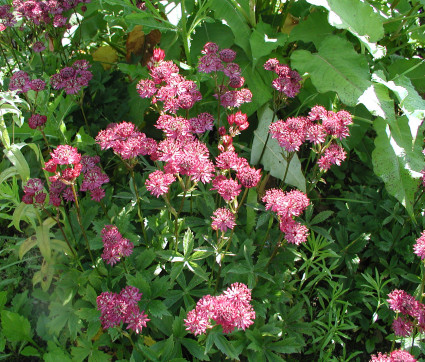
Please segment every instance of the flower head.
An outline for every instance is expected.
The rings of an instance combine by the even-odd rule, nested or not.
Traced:
[[[425,258],[425,229],[421,234],[421,236],[417,239],[415,244],[413,248],[414,248],[414,253],[419,256],[422,260]]]
[[[213,212],[212,221],[213,219],[211,226],[213,230],[219,230],[223,232],[226,232],[228,228],[229,229],[233,229],[236,224],[235,221],[235,215],[229,209],[225,208],[220,208]]]
[[[127,257],[132,254],[134,245],[127,238],[123,238],[117,227],[113,225],[106,225],[102,230],[102,239],[104,246],[104,250],[102,254],[102,259],[108,264],[113,265],[121,260],[123,256]]]

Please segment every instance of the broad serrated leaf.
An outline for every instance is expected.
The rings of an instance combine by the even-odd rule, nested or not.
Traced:
[[[301,21],[291,32],[289,37],[289,41],[292,42],[300,40],[306,43],[311,42],[318,48],[321,43],[327,36],[331,35],[334,30],[334,28],[328,23],[326,14],[322,12],[312,12],[305,21]]]
[[[390,194],[403,204],[411,217],[413,217],[413,205],[415,193],[419,185],[421,174],[420,172],[424,166],[423,156],[421,152],[421,144],[417,143],[413,144],[407,117],[401,117],[389,124],[382,118],[377,118],[374,122],[374,128],[377,134],[375,141],[375,149],[372,154],[372,159],[374,171],[385,183],[386,188]]]
[[[325,7],[329,12],[328,20],[331,25],[339,29],[346,29],[358,38],[369,50],[375,58],[380,58],[386,54],[385,48],[375,43],[384,36],[383,18],[379,13],[374,11],[373,7],[369,3],[356,0],[306,0],[312,4]]]
[[[40,352],[35,348],[31,346],[26,346],[21,352],[20,354],[24,356],[33,356],[40,357]],[[45,359],[44,361],[46,361]]]
[[[259,59],[264,56],[268,55],[279,46],[283,46],[286,42],[288,38],[287,34],[280,33],[276,33],[272,26],[260,20],[251,34],[249,41],[251,46],[252,54],[253,66],[255,66]]]
[[[200,266],[196,263],[192,261],[185,263],[190,270],[195,274],[206,281],[207,281],[209,277],[207,273],[203,270],[201,266]]]
[[[313,84],[320,93],[332,92],[336,92],[340,98],[342,102],[350,106],[355,106],[363,93],[368,89],[371,84],[370,79],[369,67],[365,56],[357,53],[350,42],[337,36],[331,36],[322,41],[316,53],[311,53],[306,50],[302,50],[294,51],[291,57],[291,65],[301,73],[309,73]]]
[[[235,44],[239,45],[243,49],[247,55],[251,54],[249,39],[250,38],[246,35],[251,33],[251,30],[248,24],[241,11],[237,9],[233,6],[233,2],[229,0],[212,0],[211,4],[211,8],[214,12],[216,19],[224,19],[233,32],[235,37]]]
[[[372,79],[375,81],[384,85],[394,92],[399,102],[399,106],[402,110],[409,120],[409,125],[412,139],[416,142],[416,138],[418,135],[418,130],[422,123],[425,116],[425,102],[412,85],[411,81],[405,76],[398,76],[392,81],[386,82],[382,71],[375,73]],[[422,136],[421,138],[421,144],[422,142]]]
[[[280,179],[284,178],[287,163],[282,154],[282,149],[276,140],[269,137],[267,141],[268,132],[273,116],[273,111],[267,106],[263,106],[258,112],[259,124],[257,129],[254,133],[254,137],[251,154],[251,164],[257,164],[260,160],[261,155],[264,145],[267,144],[261,161],[265,170],[270,171],[270,174],[275,177]],[[297,155],[294,155],[291,161],[287,174],[285,182],[294,186],[303,191],[305,191],[306,187],[305,179],[301,169],[301,165]]]
[[[5,337],[12,342],[18,342],[27,341],[31,340],[31,327],[28,319],[14,312],[3,310],[1,313],[1,318],[2,332]]]
[[[317,215],[311,220],[310,224],[313,225],[320,223],[329,218],[334,212],[330,210],[325,211],[321,212]]]
[[[163,302],[158,300],[154,300],[149,303],[149,304],[147,308],[148,314],[158,318],[160,318],[165,315],[167,316],[171,315],[167,308]]]

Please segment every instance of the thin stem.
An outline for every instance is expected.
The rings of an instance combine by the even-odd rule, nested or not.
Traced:
[[[9,70],[9,73],[12,74],[13,72],[13,71],[10,65],[4,52],[4,50],[2,46],[0,44],[0,48],[2,55]]]
[[[84,92],[82,92],[79,102],[78,102],[82,113],[85,124],[87,128],[88,134],[92,137],[90,128],[88,123],[87,118],[85,114],[83,104],[84,96]]]
[[[282,245],[283,240],[284,238],[284,234],[282,233],[281,239],[279,241],[276,245],[270,258],[267,263],[265,267],[266,269],[270,264],[271,262],[277,254],[279,249]]]
[[[91,260],[94,266],[96,266],[89,244],[89,242],[84,228],[82,224],[81,217],[80,209],[78,199],[75,188],[75,184],[73,183],[72,182],[71,187],[73,194],[76,208],[77,212],[77,219],[79,224],[82,231],[83,236],[85,240],[87,249],[89,253]]]
[[[219,269],[217,275],[216,283],[215,286],[214,293],[217,291],[220,278],[221,274],[222,267],[224,260],[225,256],[229,249],[231,244],[232,238],[234,231],[234,229],[232,229],[231,234],[227,242],[226,248],[224,252],[220,261]]]
[[[50,145],[44,132],[43,129],[40,129],[40,131],[42,135],[45,142],[47,148],[49,149],[50,147]]]
[[[141,224],[143,234],[145,242],[147,243],[148,240],[147,237],[144,222],[144,221],[141,209],[140,200],[138,189],[134,175],[134,169],[133,167],[129,167],[132,180],[133,180],[133,184],[136,196],[137,209],[139,220]]]
[[[292,159],[295,154],[295,152],[288,152],[288,156],[284,157],[287,163],[285,171],[284,176],[281,182],[281,187],[283,187],[283,185],[285,182],[289,168]]]

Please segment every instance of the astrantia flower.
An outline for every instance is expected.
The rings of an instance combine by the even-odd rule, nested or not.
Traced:
[[[104,250],[102,254],[102,259],[108,264],[113,265],[119,261],[120,261],[123,256],[127,257],[132,254],[134,245],[127,239],[122,237],[116,226],[112,225],[106,225],[102,230],[102,239],[104,246]]]
[[[52,159],[55,163],[59,165],[76,164],[80,162],[81,158],[81,154],[78,153],[77,148],[73,147],[69,145],[59,145],[51,154]]]
[[[272,71],[278,75],[278,77],[272,81],[272,87],[285,96],[290,98],[294,98],[299,92],[301,87],[300,83],[302,79],[298,73],[290,68],[288,65],[279,63],[279,62],[276,58],[272,58],[267,61],[264,65],[264,69]]]
[[[104,292],[99,295],[96,300],[97,304],[97,308],[101,313],[100,320],[104,329],[115,327],[121,323],[127,323],[127,329],[132,329],[135,333],[139,334],[146,325],[149,320],[143,310],[141,313],[137,304],[142,295],[136,287],[127,286],[118,294],[110,292]]]
[[[34,52],[39,53],[45,50],[46,48],[46,47],[42,42],[38,41],[33,44],[32,49]]]
[[[234,283],[225,291],[220,295],[215,297],[209,295],[205,296],[199,300],[194,310],[189,311],[185,320],[186,329],[193,333],[194,335],[203,334],[209,329],[213,327],[212,321],[217,325],[221,325],[224,333],[231,333],[236,327],[244,330],[254,323],[255,316],[255,312],[250,304],[251,298],[251,290],[245,285],[241,283]]]
[[[404,317],[399,317],[393,320],[393,322],[392,327],[394,331],[395,335],[405,337],[410,336],[412,332],[414,326],[412,322]]]
[[[43,80],[39,79],[35,79],[29,82],[29,84],[30,88],[35,91],[37,92],[41,91],[45,89],[45,82]]]
[[[201,134],[209,130],[213,130],[214,116],[209,113],[205,112],[200,114],[196,117],[189,119],[192,134],[193,133]]]
[[[26,204],[34,204],[37,206],[43,205],[46,197],[46,193],[43,192],[44,184],[42,180],[37,178],[32,178],[34,179],[29,179],[27,183],[24,187],[24,195],[22,199],[22,201]]]
[[[38,114],[34,114],[29,118],[28,123],[29,127],[32,129],[40,129],[44,126],[47,121],[47,116],[42,115]]]
[[[240,182],[244,187],[249,188],[256,187],[261,178],[261,170],[259,169],[252,168],[248,166],[247,166],[240,169],[237,174],[237,177]]]
[[[21,93],[26,93],[30,88],[30,80],[29,76],[26,72],[22,71],[16,71],[12,76],[10,80],[9,87],[9,89],[13,91],[16,90],[18,94]]]
[[[150,174],[148,178],[145,182],[146,187],[148,191],[150,191],[152,195],[156,196],[157,198],[162,195],[168,193],[169,187],[176,179],[174,175],[169,173],[165,173],[160,170],[157,170]]]
[[[332,143],[325,151],[324,153],[317,162],[321,171],[325,171],[329,170],[332,165],[335,165],[340,166],[343,161],[344,161],[346,157],[346,153],[343,148],[339,145],[335,143]]]
[[[236,181],[232,179],[228,179],[224,176],[222,175],[218,175],[212,182],[213,188],[210,189],[213,190],[217,190],[217,191],[222,198],[226,201],[231,201],[237,197],[241,191],[241,185]]]
[[[376,355],[372,355],[370,361],[371,362],[416,362],[417,360],[408,352],[404,350],[396,350],[387,355],[388,354],[383,354],[380,352]]]
[[[421,235],[417,240],[416,238],[416,242],[414,246],[414,253],[419,256],[422,260],[425,258],[425,229],[421,234]]]
[[[213,230],[221,230],[222,232],[226,232],[228,228],[229,229],[233,229],[236,224],[235,221],[235,215],[228,209],[224,208],[220,208],[213,212],[212,221],[213,219],[211,226]]]
[[[53,88],[59,90],[64,89],[66,94],[75,94],[79,92],[81,88],[87,86],[93,75],[88,69],[91,65],[85,60],[78,60],[73,63],[72,67],[66,67],[62,69],[58,73],[51,76],[50,81]]]
[[[397,313],[401,313],[405,315],[410,313],[412,309],[415,305],[415,298],[407,293],[403,290],[397,290],[397,289],[388,294],[388,301],[390,309]]]

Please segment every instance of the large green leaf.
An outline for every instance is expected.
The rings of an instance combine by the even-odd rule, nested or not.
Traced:
[[[291,57],[292,66],[302,73],[310,73],[312,81],[317,90],[321,93],[332,91],[337,92],[342,102],[350,106],[355,106],[362,95],[371,85],[369,69],[366,57],[355,52],[351,44],[347,41],[336,36],[331,36],[322,41],[316,54],[305,50],[299,50],[294,52]]]
[[[280,33],[275,33],[275,31],[271,25],[264,23],[260,21],[255,28],[252,33],[249,40],[250,42],[252,52],[253,66],[255,66],[259,59],[264,56],[268,55],[279,46],[284,45],[288,37],[286,34]]]
[[[411,137],[415,142],[419,131],[418,130],[422,123],[425,116],[425,102],[415,89],[410,80],[404,75],[396,77],[393,81],[386,81],[382,71],[378,71],[373,76],[373,80],[384,85],[395,94],[399,102],[399,106],[409,120],[409,125],[411,133],[410,139]]]
[[[385,48],[375,43],[384,36],[383,17],[376,12],[370,4],[357,0],[306,0],[312,4],[325,7],[329,12],[328,22],[332,25],[339,29],[346,29],[358,38],[368,49],[375,58],[380,58],[384,56],[386,52]]]
[[[289,37],[289,41],[292,42],[300,40],[306,43],[313,42],[317,49],[323,40],[330,36],[335,29],[328,23],[326,14],[322,12],[312,12],[305,21],[301,21],[291,32]]]
[[[375,149],[372,154],[372,160],[375,174],[382,178],[389,193],[396,197],[405,207],[409,214],[413,217],[413,210],[414,196],[419,184],[420,172],[424,166],[424,162],[420,144],[412,142],[411,130],[409,126],[409,121],[407,117],[401,117],[388,123],[383,119],[379,117],[374,121],[374,128],[377,134],[375,141]]]
[[[212,0],[211,8],[214,12],[216,19],[221,19],[225,20],[228,25],[232,30],[235,36],[235,43],[243,49],[248,56],[251,52],[248,34],[250,34],[251,30],[248,24],[246,19],[241,12],[232,5],[232,1],[228,0]]]
[[[261,154],[264,146],[266,143],[266,147],[261,162],[265,170],[270,171],[270,174],[276,178],[283,179],[287,163],[282,155],[282,149],[276,140],[270,137],[267,141],[267,135],[273,116],[273,111],[267,106],[263,106],[258,112],[259,125],[256,131],[254,131],[254,137],[251,154],[251,164],[257,164],[260,160]],[[301,164],[296,154],[291,161],[286,178],[285,182],[294,186],[303,191],[306,191],[306,185],[305,178],[301,170]]]
[[[28,319],[14,312],[3,310],[1,313],[1,319],[2,331],[5,336],[8,340],[12,342],[27,341],[31,340],[31,327]]]

